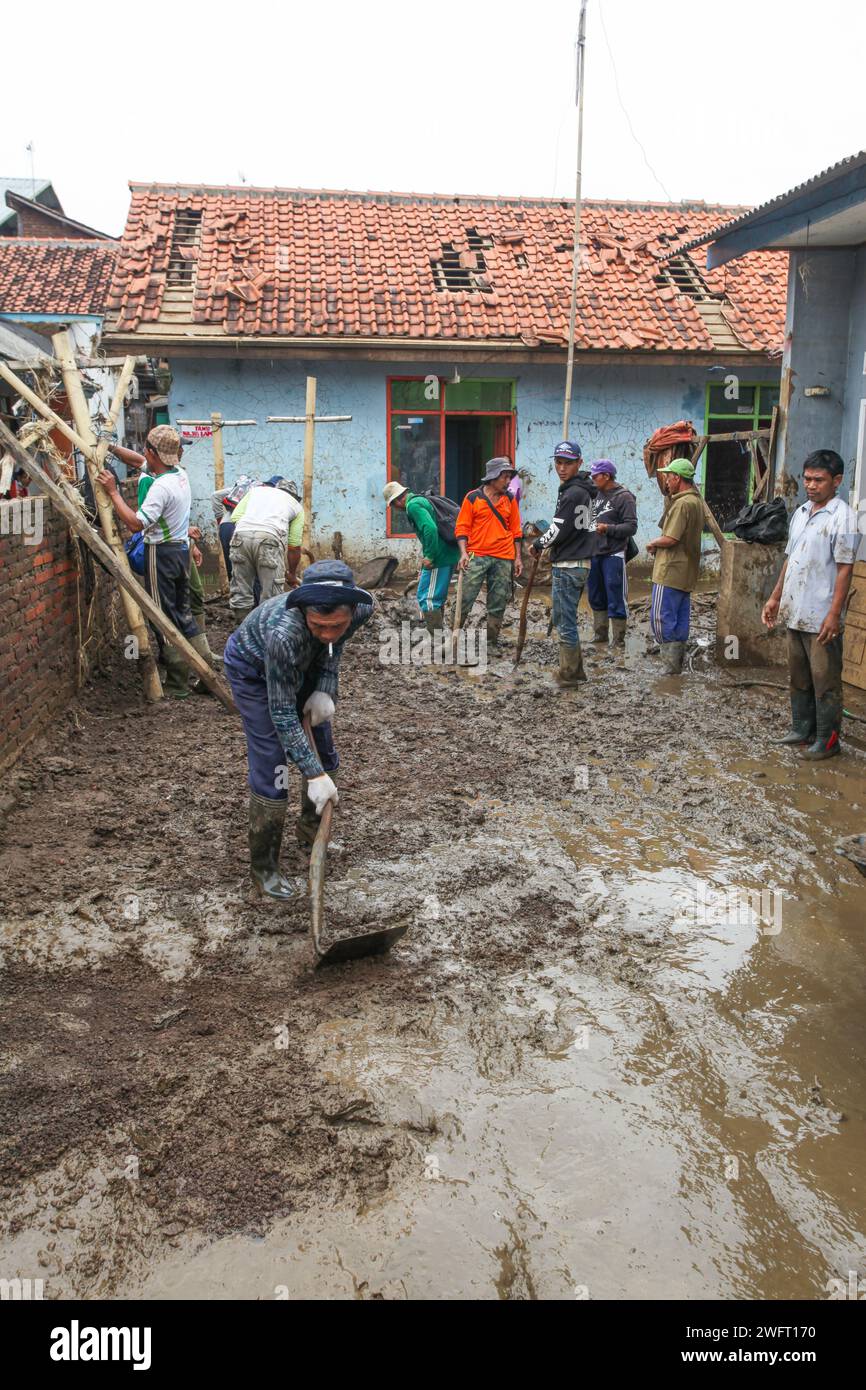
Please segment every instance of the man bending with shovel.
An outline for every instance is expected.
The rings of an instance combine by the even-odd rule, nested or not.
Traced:
[[[311,844],[318,828],[318,819],[329,801],[337,802],[338,794],[332,775],[339,765],[331,728],[337,694],[340,659],[345,641],[372,616],[373,595],[355,586],[352,570],[340,560],[319,561],[308,567],[298,588],[270,599],[253,609],[227,641],[224,656],[226,674],[243,721],[247,744],[250,794],[249,833],[251,872],[254,892],[285,901],[294,895],[292,887],[279,871],[279,859],[288,799],[287,762],[294,763],[302,777],[302,808],[297,827],[299,840]],[[309,716],[316,748],[311,750],[301,722]]]

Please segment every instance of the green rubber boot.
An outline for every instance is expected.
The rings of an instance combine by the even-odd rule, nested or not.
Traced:
[[[607,644],[609,639],[609,622],[607,610],[597,610],[593,609],[592,611],[594,630],[593,643],[598,644]]]
[[[499,644],[501,628],[503,619],[501,617],[497,618],[492,618],[488,617],[486,623],[487,643],[489,647],[497,648]]]
[[[164,693],[174,698],[183,699],[190,696],[189,682],[190,674],[189,669],[178,648],[166,643],[163,649],[163,660],[166,670],[166,678],[164,684]]]
[[[444,619],[444,612],[442,608],[424,612],[423,617],[424,625],[431,636],[443,629]]]
[[[292,886],[279,870],[279,858],[288,801],[267,799],[251,791],[249,806],[249,839],[251,880],[255,897],[263,895],[282,901],[287,901],[295,896]]]
[[[843,708],[841,697],[831,692],[824,696],[816,702],[817,710],[817,736],[814,742],[800,754],[803,759],[813,761],[828,759],[838,755],[841,751],[840,737]]]
[[[666,674],[676,675],[681,674],[687,645],[685,641],[675,641],[660,644],[660,652]]]
[[[792,729],[782,737],[770,740],[774,744],[795,746],[811,744],[816,739],[816,713],[814,696],[812,692],[791,689],[790,696],[792,719]]]
[[[572,688],[587,680],[580,646],[570,647],[560,643],[559,648],[559,666],[556,678],[561,688]]]

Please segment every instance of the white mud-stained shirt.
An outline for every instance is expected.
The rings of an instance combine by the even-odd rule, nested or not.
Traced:
[[[786,551],[787,565],[780,607],[780,618],[789,628],[818,634],[831,605],[837,577],[837,564],[854,564],[861,539],[857,513],[837,495],[813,513],[810,501],[797,508],[791,517]]]

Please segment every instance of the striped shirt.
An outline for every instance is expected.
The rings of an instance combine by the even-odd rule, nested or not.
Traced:
[[[188,478],[184,469],[176,468],[155,478],[148,487],[146,494],[141,501],[136,514],[143,523],[143,539],[146,544],[177,543],[188,543],[191,502],[191,492]]]
[[[344,644],[372,615],[372,605],[360,605],[355,608],[351,625],[329,655],[328,645],[315,638],[309,630],[302,608],[289,608],[284,593],[266,601],[252,611],[232,636],[232,650],[266,680],[270,715],[287,756],[308,779],[322,775],[323,769],[316,754],[310,750],[297,710],[298,697],[305,682],[312,679],[315,689],[337,699],[340,658]]]

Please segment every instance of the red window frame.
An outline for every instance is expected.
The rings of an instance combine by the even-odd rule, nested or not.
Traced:
[[[392,383],[399,381],[425,382],[427,375],[394,375],[386,378],[387,458],[387,481],[393,481],[392,454],[393,416],[417,416],[440,416],[440,449],[439,490],[444,493],[445,481],[445,441],[446,421],[448,417],[478,417],[505,420],[508,427],[506,456],[515,460],[516,424],[516,411],[446,410],[447,379],[439,377],[439,397],[436,409],[392,406]],[[386,510],[386,536],[390,539],[411,539],[415,536],[411,529],[395,530],[393,524],[395,517],[394,509],[389,506]]]

